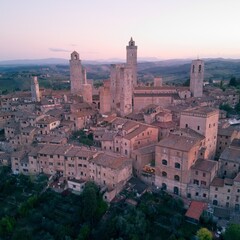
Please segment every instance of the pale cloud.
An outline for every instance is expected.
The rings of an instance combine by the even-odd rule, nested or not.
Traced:
[[[50,51],[55,52],[72,52],[70,50],[58,48],[49,48]]]

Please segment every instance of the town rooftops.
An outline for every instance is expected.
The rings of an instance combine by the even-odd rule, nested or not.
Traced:
[[[234,179],[235,182],[240,182],[240,171]]]
[[[92,151],[83,148],[81,147],[71,145],[47,144],[49,145],[45,145],[41,150],[39,150],[38,154],[57,155],[59,155],[69,157],[82,157],[89,158],[93,157],[96,153],[95,151],[91,150]]]
[[[68,156],[71,157],[77,157],[92,158],[96,153],[96,151],[84,149],[80,147],[76,146],[74,146],[64,155],[68,157]]]
[[[233,184],[233,179],[227,178],[223,179],[221,178],[215,177],[211,183],[210,185],[214,187],[223,187],[225,185],[232,186]]]
[[[220,128],[222,127],[218,128],[218,135],[228,136],[232,136],[232,134],[236,131],[234,127],[230,126],[226,128]]]
[[[155,150],[156,144],[151,145],[147,146],[146,146],[139,148],[133,151],[136,152],[137,152],[141,154],[155,153]]]
[[[124,168],[126,166],[131,165],[131,159],[124,157],[123,157],[119,155],[115,155],[108,153],[99,153],[95,158],[91,160],[92,163],[105,167],[107,167],[115,170]]]
[[[142,133],[142,132],[146,130],[151,126],[145,125],[140,125],[140,126],[131,132],[125,135],[124,138],[128,140],[130,140],[135,137]],[[152,127],[154,128],[153,125]]]
[[[186,110],[181,112],[181,115],[187,115],[196,116],[200,116],[205,117],[217,114],[220,112],[218,111],[220,110],[209,107],[197,107],[195,108],[188,109]]]
[[[198,170],[202,171],[211,172],[214,167],[218,164],[218,162],[210,160],[208,160],[198,159],[192,167],[192,169]]]
[[[101,141],[113,141],[115,136],[116,136],[117,132],[104,132],[101,138]]]
[[[27,127],[21,129],[21,132],[26,133],[30,133],[36,130],[36,128],[31,126],[27,126]]]
[[[169,148],[178,150],[182,151],[186,151],[186,152],[190,150],[195,146],[198,144],[200,144],[200,140],[193,138],[183,136],[173,135],[169,135],[169,136],[161,140],[157,145],[157,146]]]
[[[240,149],[240,139],[233,139],[233,140],[230,145],[230,147],[238,149]]]
[[[177,131],[176,132],[177,135],[184,136],[192,138],[195,138],[200,140],[204,140],[206,138],[203,135],[197,132],[190,128],[182,128]]]
[[[127,132],[132,129],[139,127],[139,125],[140,123],[135,121],[129,120],[128,121],[124,123],[122,130],[127,131]]]
[[[56,121],[59,121],[57,118],[49,116],[45,116],[47,117],[42,118],[37,121],[37,124],[49,124]]]
[[[228,146],[230,147],[225,148],[220,157],[220,160],[223,160],[232,162],[236,162],[240,163],[240,148],[234,146],[234,144],[237,144],[237,141],[235,141],[235,143],[232,142],[233,145]]]

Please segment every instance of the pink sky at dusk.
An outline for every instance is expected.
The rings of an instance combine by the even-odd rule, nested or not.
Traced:
[[[125,59],[125,48],[131,36],[136,42],[139,57],[155,57],[160,59],[181,58],[211,57],[240,58],[240,33],[238,26],[240,19],[240,0],[204,0],[200,1],[194,0],[124,0],[120,1],[106,0],[43,0],[39,1],[27,0],[2,0],[0,4],[0,27],[1,31],[0,46],[0,60],[51,58],[64,58],[69,59],[70,53],[74,50],[79,51],[81,59],[90,60],[117,58]]]

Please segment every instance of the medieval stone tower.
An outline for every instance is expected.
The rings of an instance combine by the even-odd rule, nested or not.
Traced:
[[[39,84],[38,81],[37,76],[34,76],[31,80],[31,93],[32,101],[35,102],[39,102],[40,100]]]
[[[116,112],[121,116],[125,116],[131,113],[133,109],[132,104],[133,90],[132,92],[133,86],[132,87],[133,81],[133,76],[132,69],[130,66],[123,64],[118,64],[116,65],[112,65],[111,68],[110,84],[111,106],[111,110]]]
[[[79,54],[75,51],[71,54],[70,65],[70,73],[71,93],[74,94],[78,94],[83,96],[83,99],[85,102],[92,103],[92,85],[87,83],[86,70],[83,66],[82,67],[81,61],[79,58]]]
[[[83,84],[83,69],[81,64],[81,60],[79,58],[79,54],[75,51],[71,54],[70,65],[70,74],[71,92],[73,94],[79,94],[81,89],[81,85]]]
[[[127,47],[126,45],[126,55],[127,53],[126,59],[127,57],[126,61],[129,68],[130,67],[132,69],[133,77],[133,87],[137,86],[137,46],[135,46],[135,41],[131,38]]]
[[[204,70],[204,64],[203,60],[197,59],[198,60],[193,60],[191,65],[190,78],[190,90],[192,94],[193,97],[202,97],[203,91]]]

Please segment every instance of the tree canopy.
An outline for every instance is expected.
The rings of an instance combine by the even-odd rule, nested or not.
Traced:
[[[231,224],[226,230],[226,232],[225,232],[223,237],[224,239],[225,240],[239,240],[240,238],[240,224]]]
[[[197,231],[197,236],[199,240],[212,240],[213,236],[212,238],[212,233],[206,228],[201,228],[201,229]]]

